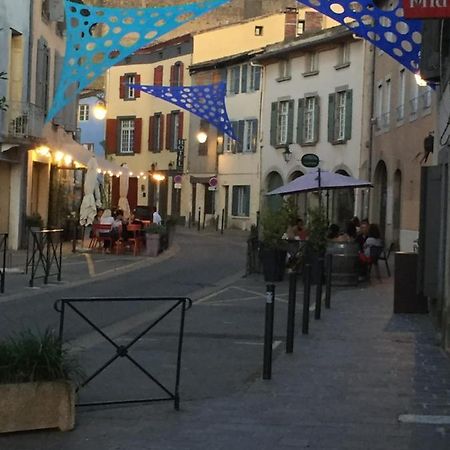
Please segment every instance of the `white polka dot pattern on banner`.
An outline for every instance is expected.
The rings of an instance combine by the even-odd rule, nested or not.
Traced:
[[[423,24],[422,20],[405,20],[401,0],[390,0],[386,9],[378,9],[371,0],[360,0],[356,1],[340,0],[297,0],[301,3],[311,7],[341,23],[350,29],[357,35],[369,41],[374,45],[388,54],[414,73],[418,72],[418,67]]]
[[[154,40],[182,25],[187,22],[228,2],[230,0],[203,0],[199,2],[169,6],[142,8],[112,8],[96,7],[65,0],[65,9],[67,28],[66,51],[63,67],[51,109],[45,120],[50,121],[62,108],[75,99],[76,95],[109,68],[141,48],[149,44]]]
[[[128,85],[133,88],[167,101],[198,116],[214,126],[225,134],[236,140],[229,118],[226,108],[225,100],[226,94],[226,83],[223,82],[215,84],[184,87],[151,86],[132,84]]]

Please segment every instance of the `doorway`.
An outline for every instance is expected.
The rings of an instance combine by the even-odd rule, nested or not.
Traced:
[[[373,222],[378,223],[382,237],[385,237],[386,228],[386,224],[387,196],[387,169],[384,161],[380,161],[377,166],[375,170],[374,182],[375,186],[375,195],[373,209]]]
[[[398,249],[400,248],[400,235],[401,225],[402,203],[401,199],[402,195],[402,175],[400,170],[397,170],[394,175],[393,196],[393,243],[395,244],[395,248]]]

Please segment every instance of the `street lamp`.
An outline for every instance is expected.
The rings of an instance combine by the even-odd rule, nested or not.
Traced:
[[[93,109],[93,114],[96,119],[100,120],[104,120],[107,114],[106,103],[103,99],[99,99],[95,105]]]
[[[415,79],[416,83],[419,87],[423,87],[427,86],[427,81],[424,80],[419,73],[416,73],[415,75]]]
[[[152,176],[153,180],[156,181],[157,190],[156,191],[156,207],[157,211],[159,211],[159,207],[160,187],[160,183],[165,180],[165,176],[161,174],[157,173],[153,173]]]
[[[207,133],[203,131],[200,131],[197,135],[197,139],[200,144],[205,144],[208,138]]]
[[[289,163],[292,157],[292,153],[289,148],[289,144],[287,144],[284,146],[284,150],[282,154],[284,159],[286,163]]]

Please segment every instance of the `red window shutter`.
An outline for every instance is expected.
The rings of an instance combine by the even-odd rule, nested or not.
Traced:
[[[148,150],[151,151],[155,151],[154,147],[153,149],[154,136],[155,118],[154,116],[150,116],[149,119],[149,131],[148,146]]]
[[[141,84],[141,75],[137,74],[135,76],[135,84]],[[141,94],[141,91],[137,89],[135,89],[135,98],[140,98]]]
[[[115,154],[117,151],[117,143],[118,129],[117,131],[118,123],[118,119],[107,119],[106,124],[106,140],[105,144],[106,148],[106,154]]]
[[[164,149],[164,140],[165,136],[164,132],[165,128],[165,119],[163,114],[161,114],[160,119],[160,142],[158,150],[161,151]]]
[[[176,77],[176,66],[174,65],[172,65],[170,71],[170,86],[173,86],[177,83],[175,83]]]
[[[120,99],[125,99],[126,97],[126,78],[125,76],[121,76],[120,78],[119,95]]]
[[[158,86],[162,86],[163,84],[163,66],[159,65],[161,66],[157,66],[154,70],[154,85]]]
[[[179,69],[178,67],[179,73],[179,86],[183,86],[184,84],[184,65],[181,61],[179,64]]]
[[[172,120],[172,116],[171,114],[167,114],[166,125],[166,143],[165,147],[170,150],[172,146],[171,137]]]
[[[178,135],[178,139],[183,139],[184,123],[184,114],[183,112],[179,112],[179,122]]]
[[[141,148],[142,128],[142,120],[141,118],[137,118],[134,122],[134,151],[135,153],[139,153],[141,152]]]

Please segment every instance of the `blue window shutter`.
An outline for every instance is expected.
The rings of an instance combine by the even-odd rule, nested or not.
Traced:
[[[316,96],[315,99],[314,121],[314,137],[313,142],[314,144],[318,143],[320,134],[320,100],[319,96]]]
[[[238,201],[239,187],[237,186],[233,186],[232,195],[232,214],[233,216],[237,216],[238,214]]]
[[[246,93],[247,92],[248,74],[248,66],[247,64],[243,64],[241,70],[241,91],[242,93]]]
[[[289,144],[293,143],[294,120],[294,107],[295,101],[290,99],[289,103],[288,116],[288,124],[287,143]]]
[[[256,119],[252,119],[254,120],[251,120],[252,127],[251,146],[251,151],[254,153],[256,153],[258,148],[258,120]]]
[[[250,186],[244,186],[244,197],[245,201],[244,206],[244,212],[247,217],[250,215]]]

